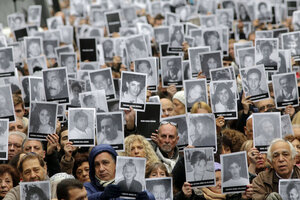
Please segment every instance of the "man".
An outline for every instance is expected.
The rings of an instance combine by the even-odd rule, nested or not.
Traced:
[[[296,87],[291,86],[291,81],[293,80],[288,80],[289,76],[283,76],[279,78],[279,84],[281,88],[277,97],[277,102],[292,101],[297,99],[297,91]]]
[[[273,47],[271,43],[267,41],[263,43],[262,43],[259,48],[260,48],[261,53],[263,57],[261,60],[256,63],[257,65],[262,64],[266,67],[277,67],[277,62],[271,59],[270,60],[270,55],[271,55],[273,51]]]
[[[98,107],[96,101],[96,97],[94,95],[90,94],[87,94],[89,95],[85,95],[83,98],[83,100],[84,106],[82,107],[91,108],[95,108],[97,113],[101,112],[105,112],[105,111]]]
[[[113,42],[113,41],[108,39],[103,42],[104,57],[106,61],[112,61],[114,55]]]
[[[160,98],[160,101],[162,109],[162,116],[161,116],[162,118],[167,117],[175,116],[174,107],[174,106],[171,100],[170,100],[166,98],[162,98],[161,100]]]
[[[81,182],[79,180],[75,179],[63,179],[57,186],[57,192],[56,190],[58,200],[88,200],[87,196],[87,192],[85,188]]]
[[[47,179],[47,167],[43,159],[40,155],[31,153],[29,153],[22,157],[19,164],[18,169],[23,182],[28,182],[43,181]],[[18,185],[10,190],[5,197],[4,200],[20,200],[20,185]]]
[[[0,50],[0,73],[9,72],[13,71],[14,67],[14,66],[13,62],[10,61],[10,57],[7,52],[6,50],[2,50],[1,52]]]
[[[116,124],[116,120],[114,120],[113,116],[109,115],[111,116],[107,116],[101,120],[100,125],[100,127],[97,137],[98,144],[122,144],[123,142],[122,135],[123,135],[121,131],[119,130],[118,129],[118,124]]]
[[[79,111],[74,114],[74,120],[73,122],[75,126],[74,128],[70,130],[69,135],[70,138],[75,139],[94,139],[94,134],[93,130],[89,127],[87,126],[89,125],[88,120],[88,115],[83,111]]]
[[[165,76],[164,74],[164,79],[165,85],[168,85],[169,82],[177,82],[182,80],[182,73],[180,69],[180,65],[179,67],[177,62],[176,64],[175,61],[172,59],[171,59],[167,61],[167,67],[165,68],[166,72]]]
[[[258,109],[259,112],[267,112],[267,111],[272,109],[275,108],[275,103],[273,98],[268,98],[270,99],[264,99],[259,101],[255,103],[255,105]]]
[[[127,78],[125,82],[126,84],[127,91],[124,92],[122,97],[122,101],[125,102],[134,103],[138,103],[143,104],[144,102],[144,100],[139,96],[144,86],[142,79],[142,77],[136,77],[138,76],[132,77],[133,76],[128,76],[128,80]]]
[[[252,123],[253,125],[252,120],[253,122],[252,118],[252,114],[250,117],[249,116],[246,122],[246,126],[244,126],[244,131],[246,135],[248,141],[249,140],[253,140],[253,127]]]
[[[269,117],[265,117],[260,119],[262,121],[259,121],[257,127],[256,131],[255,145],[260,146],[260,145],[265,146],[266,146],[271,143],[271,141],[275,138],[279,137],[279,131],[274,120],[274,118]]]
[[[28,40],[27,45],[27,58],[31,58],[35,57],[40,56],[42,52],[41,53],[40,39],[30,39],[32,40]]]
[[[177,125],[176,123],[163,121],[160,125],[158,129],[157,142],[157,146],[155,147],[155,151],[157,155],[164,164],[166,167],[169,173],[171,173],[171,172],[179,158],[179,150],[177,146],[176,146],[178,142],[179,138],[178,134]]]
[[[247,73],[247,82],[248,90],[250,90],[246,93],[249,93],[245,96],[253,96],[263,94],[268,92],[263,90],[260,87],[261,79],[261,75],[262,77],[260,70],[253,68],[254,69],[250,69]]]
[[[21,132],[25,134],[27,134],[27,127],[24,122],[24,121],[17,117],[16,116],[16,121],[14,122],[9,123],[9,131],[17,131]]]
[[[113,87],[111,82],[110,77],[105,77],[106,74],[102,73],[98,73],[96,74],[92,74],[91,77],[92,86],[92,90],[99,90],[104,89],[106,94],[106,96],[113,94],[114,94],[114,92]]]
[[[52,70],[54,71],[50,71],[46,72],[46,74],[45,81],[47,90],[46,91],[47,100],[50,99],[59,99],[64,97],[67,96],[68,92],[67,91],[67,83],[65,75],[65,73],[61,73],[61,71],[59,70]]]
[[[73,106],[80,107],[79,93],[83,92],[82,91],[82,87],[79,82],[76,81],[72,83],[71,86],[71,92],[73,97],[71,101],[71,105]]]
[[[270,200],[275,198],[281,199],[278,193],[278,189],[279,179],[300,179],[300,169],[294,165],[294,159],[297,154],[296,150],[291,143],[282,139],[276,139],[272,141],[270,147],[269,145],[267,156],[272,165],[272,169],[259,173],[258,175],[253,181],[253,188],[254,192],[252,198],[257,200],[264,199]]]
[[[22,152],[22,144],[25,139],[26,139],[26,135],[24,133],[17,131],[12,131],[14,132],[9,132],[8,143],[8,161],[9,161],[16,155]]]
[[[67,72],[70,73],[76,73],[76,59],[75,61],[76,56],[75,54],[73,55],[65,55],[64,59],[62,59],[62,61],[61,65],[67,68]]]

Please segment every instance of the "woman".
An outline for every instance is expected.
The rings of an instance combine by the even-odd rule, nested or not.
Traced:
[[[300,198],[299,189],[295,183],[294,182],[290,182],[287,187],[286,191],[288,199],[289,200],[299,200]]]
[[[178,93],[177,91],[173,97],[172,101],[174,106],[174,110],[177,116],[178,115],[185,114],[186,111],[185,106],[185,98],[184,91],[178,91]]]
[[[249,181],[248,179],[241,176],[241,171],[242,169],[240,164],[237,160],[233,160],[233,162],[229,164],[229,168],[228,169],[229,173],[231,176],[231,178],[223,183],[223,187],[230,187],[240,185],[246,185],[250,182]]]
[[[53,125],[52,126],[53,120],[55,124],[55,120],[52,119],[56,116],[54,116],[49,112],[48,107],[47,107],[43,105],[40,105],[33,110],[33,117],[34,117],[32,121],[34,122],[38,122],[40,123],[36,126],[37,125],[33,125],[33,128],[30,130],[33,130],[34,133],[40,133],[51,134],[55,132],[55,128],[54,130],[55,125]]]
[[[249,14],[244,4],[240,3],[238,9],[239,7],[239,16],[240,20],[244,22],[245,21],[251,21]]]
[[[234,111],[236,106],[235,98],[234,95],[229,87],[226,83],[221,83],[217,85],[214,96],[214,102],[213,104],[215,108],[215,112],[225,112]]]
[[[14,187],[18,185],[20,180],[19,175],[15,169],[11,166],[7,164],[0,164],[0,200],[2,200],[10,190]]]
[[[30,185],[26,192],[26,196],[25,200],[44,200],[48,199],[46,194],[45,194],[41,188],[39,188],[35,185],[31,186]]]
[[[124,145],[125,143],[125,152],[121,154],[124,156],[139,157],[143,157],[147,159],[146,167],[152,163],[159,162],[159,160],[151,145],[146,139],[144,136],[140,135],[134,135],[134,134],[125,138]]]
[[[205,89],[203,89],[201,85],[195,84],[193,85],[192,85],[188,91],[187,97],[188,109],[189,111],[189,109],[194,103],[198,101],[202,102],[206,102],[206,96]]]
[[[77,154],[75,158],[75,160],[73,170],[73,174],[77,180],[78,179],[81,183],[90,182],[89,171],[89,167],[88,156],[83,154]]]
[[[296,165],[300,166],[300,137],[298,136],[290,135],[286,135],[284,138],[284,140],[291,142],[293,146],[294,146],[297,151],[297,156],[296,154],[295,159]]]
[[[171,41],[170,39],[171,43],[170,46],[173,47],[181,47],[184,40],[184,38],[181,28],[181,26],[175,26],[174,29],[173,34],[171,36]]]
[[[156,163],[152,163],[146,167],[145,179],[146,178],[157,178],[168,177],[172,176],[168,173],[166,166],[163,163],[159,162],[154,162]]]

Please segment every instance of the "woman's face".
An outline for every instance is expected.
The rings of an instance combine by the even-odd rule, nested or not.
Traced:
[[[30,196],[30,200],[41,200],[38,194],[33,194]]]
[[[250,67],[254,66],[254,61],[253,57],[250,56],[246,56],[244,59],[244,66],[246,67]]]
[[[199,174],[203,174],[206,170],[206,161],[203,159],[199,160],[193,165],[194,172]]]
[[[221,194],[221,171],[217,171],[215,172],[216,180],[216,186],[212,187],[208,187],[212,192],[216,193]]]
[[[210,70],[211,69],[216,69],[217,67],[217,61],[213,58],[209,58],[207,62],[207,64]]]
[[[135,157],[146,157],[146,154],[145,149],[143,145],[140,141],[136,140],[131,144],[130,155],[130,156]]]
[[[241,167],[236,163],[232,163],[229,167],[229,172],[231,173],[232,177],[232,179],[236,179],[235,180],[240,178],[240,173]]]
[[[175,37],[177,41],[180,41],[182,39],[181,34],[179,30],[178,29],[175,33]]]
[[[13,181],[11,175],[9,173],[5,173],[1,176],[0,177],[0,197],[5,197],[5,196],[8,192],[9,190],[13,188]]]
[[[296,188],[292,188],[290,192],[289,191],[289,196],[290,200],[298,200],[299,196],[298,192],[297,192]]]
[[[78,180],[83,183],[86,182],[90,182],[89,173],[89,164],[88,162],[84,162],[77,168],[76,173],[76,175]]]
[[[126,166],[124,170],[124,176],[125,180],[133,180],[136,174],[135,168],[131,166]]]
[[[149,178],[156,178],[167,177],[166,173],[163,169],[159,168],[156,168],[158,169],[154,169],[153,172],[152,170],[149,176]]]
[[[229,100],[229,96],[228,92],[225,88],[223,89],[218,93],[218,97],[220,101],[223,105],[227,104],[228,100]]]
[[[201,96],[203,92],[201,86],[197,85],[193,87],[189,92],[188,97],[191,101],[191,102],[196,100],[197,99]]]
[[[39,117],[41,125],[48,125],[48,124],[50,120],[50,115],[48,111],[49,110],[43,109],[42,109],[39,114]]]
[[[214,35],[210,35],[210,37],[208,39],[207,44],[211,47],[211,51],[213,51],[218,50],[219,46],[219,38]]]

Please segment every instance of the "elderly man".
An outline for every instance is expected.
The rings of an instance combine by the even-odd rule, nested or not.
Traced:
[[[22,144],[25,139],[26,139],[26,135],[24,133],[17,131],[12,131],[14,132],[9,132],[8,145],[8,160],[10,160],[17,154],[22,152]]]
[[[23,182],[43,181],[47,179],[47,167],[42,157],[36,154],[31,154],[31,153],[22,157],[19,164],[18,169]],[[9,191],[5,197],[4,200],[17,200],[21,199],[20,196],[20,186],[18,185]]]
[[[297,154],[296,150],[291,143],[282,139],[274,139],[271,143],[269,147],[267,156],[272,165],[272,169],[259,173],[257,177],[253,181],[253,191],[254,189],[253,199],[260,200],[266,199],[268,200],[277,199],[281,199],[278,193],[278,189],[279,179],[296,179],[300,178],[300,169],[294,165],[294,159]]]
[[[114,198],[119,199],[120,193],[120,186],[114,185],[115,181],[116,163],[117,152],[109,145],[105,144],[100,145],[96,146],[91,150],[89,157],[90,175],[90,182],[86,182],[84,185],[87,191],[89,200],[104,199],[110,199]],[[145,200],[153,199],[150,194],[144,191],[138,194],[136,199]]]
[[[253,140],[253,123],[252,116],[253,115],[249,116],[246,122],[246,126],[244,126],[244,131],[246,136],[248,140]]]
[[[57,186],[57,199],[60,200],[88,200],[87,196],[87,192],[83,185],[79,180],[75,179],[63,179]]]
[[[171,100],[170,100],[166,98],[162,98],[160,101],[162,109],[162,116],[161,116],[162,118],[166,117],[170,117],[175,115],[174,106]]]

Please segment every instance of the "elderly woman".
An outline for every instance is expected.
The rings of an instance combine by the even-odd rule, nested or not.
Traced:
[[[19,175],[15,169],[11,166],[7,164],[0,164],[0,200],[4,198],[9,191],[14,187],[18,185],[20,180]]]
[[[124,156],[139,157],[143,157],[147,159],[147,166],[153,163],[158,162],[159,162],[159,160],[151,145],[146,139],[146,138],[141,135],[131,135],[127,137],[126,137],[124,142],[125,146],[125,152],[120,154],[122,154]]]

